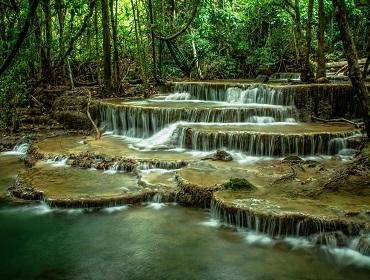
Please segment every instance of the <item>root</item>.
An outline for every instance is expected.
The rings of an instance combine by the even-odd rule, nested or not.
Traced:
[[[88,93],[89,97],[87,105],[87,115],[94,128],[96,132],[96,134],[95,139],[97,140],[101,139],[101,133],[99,129],[96,125],[91,116],[89,111],[90,107],[91,99],[91,94],[90,90],[86,89],[86,90]]]

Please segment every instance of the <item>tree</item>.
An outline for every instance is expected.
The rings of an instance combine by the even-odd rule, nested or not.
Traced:
[[[306,41],[305,43],[302,62],[301,75],[301,80],[304,82],[308,82],[312,81],[314,77],[310,63],[311,44],[312,38],[312,28],[313,6],[313,0],[309,0],[308,4],[307,13],[306,37]]]
[[[338,25],[340,32],[345,54],[348,62],[349,70],[349,77],[356,93],[359,101],[359,105],[361,110],[363,119],[365,126],[365,130],[367,134],[368,138],[370,138],[370,114],[369,110],[370,106],[370,102],[369,93],[366,86],[361,74],[360,68],[358,62],[358,56],[357,51],[354,40],[351,34],[348,22],[347,15],[346,5],[344,0],[332,0],[333,5],[336,11],[336,16]]]
[[[112,83],[111,66],[111,57],[110,36],[109,14],[108,5],[108,0],[101,0],[102,8],[102,14],[103,36],[103,45],[104,67],[104,91],[107,93],[111,92]]]
[[[319,21],[317,35],[318,46],[317,47],[317,64],[318,64],[317,68],[316,77],[317,79],[322,78],[326,78],[326,70],[325,49],[325,42],[324,38],[325,28],[325,17],[324,4],[324,0],[318,0],[318,15]]]
[[[30,26],[33,21],[39,2],[39,0],[33,0],[31,4],[30,2],[30,7],[28,15],[16,42],[13,48],[3,63],[0,68],[0,76],[5,72],[12,62],[20,48],[27,35],[28,30]]]

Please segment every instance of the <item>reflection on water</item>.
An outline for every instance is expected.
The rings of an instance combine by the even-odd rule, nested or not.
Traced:
[[[368,279],[369,267],[360,267],[340,261],[338,257],[327,258],[321,250],[302,246],[294,249],[286,244],[273,241],[263,236],[256,236],[221,225],[209,218],[209,214],[200,209],[189,209],[169,204],[156,212],[150,207],[122,207],[90,212],[57,210],[52,210],[43,205],[33,206],[12,207],[3,204],[0,208],[0,222],[2,229],[0,233],[1,256],[0,279],[86,279],[241,279]]]

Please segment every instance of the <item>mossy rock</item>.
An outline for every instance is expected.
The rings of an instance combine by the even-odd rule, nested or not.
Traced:
[[[286,157],[281,161],[284,163],[300,163],[304,161],[303,159],[299,157],[294,155],[291,155]]]
[[[255,190],[256,187],[246,179],[242,178],[230,178],[228,182],[225,185],[225,186],[227,190],[236,191],[251,191]]]

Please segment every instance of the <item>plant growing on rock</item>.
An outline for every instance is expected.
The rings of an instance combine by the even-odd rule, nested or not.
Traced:
[[[255,186],[248,181],[247,179],[241,178],[230,178],[226,184],[225,183],[225,187],[227,190],[236,191],[251,191],[255,189]]]

